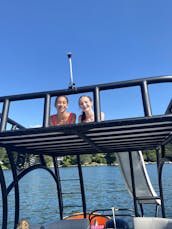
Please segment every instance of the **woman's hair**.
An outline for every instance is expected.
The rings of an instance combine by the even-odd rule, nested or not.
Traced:
[[[92,102],[92,98],[90,96],[86,95],[83,95],[79,97],[79,107],[80,105],[80,99],[84,97],[87,97],[90,101],[91,102]],[[82,112],[81,116],[81,120],[82,122],[86,119],[86,115],[85,112]]]
[[[29,222],[25,220],[21,220],[18,224],[16,229],[21,229],[25,228],[26,229],[30,229],[30,227]]]
[[[54,102],[55,108],[57,103],[59,97],[64,97],[66,100],[68,105],[68,100],[67,96],[63,95],[59,95],[61,96],[57,96],[55,100],[55,104]]]

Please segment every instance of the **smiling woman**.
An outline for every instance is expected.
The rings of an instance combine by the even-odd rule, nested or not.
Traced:
[[[53,126],[61,125],[72,124],[76,122],[76,114],[71,112],[67,112],[68,104],[68,98],[65,96],[64,95],[56,97],[55,104],[55,106],[57,110],[57,114],[55,114],[51,116],[50,117],[50,125]]]
[[[94,122],[94,113],[92,108],[93,104],[91,97],[87,95],[84,95],[79,98],[79,105],[82,111],[82,113],[83,114],[79,115],[78,120],[79,123],[83,122],[86,123],[90,122]],[[104,118],[104,114],[105,113],[101,112],[101,119],[103,122]]]

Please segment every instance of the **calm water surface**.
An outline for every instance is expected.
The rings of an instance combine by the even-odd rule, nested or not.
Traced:
[[[20,205],[20,218],[28,219],[32,223],[44,223],[53,221],[59,218],[58,204],[57,197],[56,186],[51,176],[46,171],[39,169],[32,172],[24,177],[20,182],[20,190],[21,194]],[[97,167],[83,167],[83,173],[85,186],[87,205],[88,212],[99,208],[112,208],[110,207],[133,208],[132,201],[125,185],[118,166],[99,166]],[[172,165],[169,164],[164,165],[163,176],[164,192],[166,212],[167,216],[172,218]],[[74,167],[70,168],[60,168],[61,179],[70,179],[76,177],[77,168]],[[65,193],[73,191],[77,193],[79,185],[77,181],[63,181],[62,189]],[[156,165],[147,165],[147,169],[154,188],[158,192],[157,180]],[[14,216],[14,198],[12,191],[8,199],[9,207],[9,229],[11,229]],[[80,199],[77,194],[72,195],[66,194],[64,201],[64,205],[80,205]],[[78,207],[72,208],[68,207],[65,211],[66,215],[72,213],[72,211],[77,212],[83,211]],[[11,171],[5,171],[5,177],[8,185],[12,180],[11,175]],[[146,209],[146,215],[154,215],[154,207],[148,206]],[[0,219],[1,221],[2,210],[2,198],[0,195]],[[0,223],[0,229],[1,227],[1,222]]]

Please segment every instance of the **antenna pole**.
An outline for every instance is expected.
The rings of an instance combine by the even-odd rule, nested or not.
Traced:
[[[72,64],[72,54],[70,51],[67,55],[68,57],[70,69],[70,83],[69,88],[71,88],[71,89],[75,87],[75,83],[73,81],[73,77]]]

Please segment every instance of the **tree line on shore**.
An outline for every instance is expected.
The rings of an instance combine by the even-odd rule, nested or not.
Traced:
[[[88,154],[82,155],[80,156],[80,160],[82,165],[98,165],[100,164],[113,165],[117,163],[117,161],[115,153],[99,154],[101,153],[97,154]],[[77,164],[77,157],[75,156],[65,156],[58,159],[61,166],[65,167],[75,165]],[[3,169],[10,169],[10,165],[8,157],[5,149],[4,148],[0,148],[0,163]],[[146,151],[143,151],[143,154],[145,162],[155,162],[156,160],[156,151],[154,150],[150,150]],[[168,144],[168,145],[166,148],[166,154],[170,159],[170,153],[172,156],[172,144]],[[32,163],[30,162],[31,160],[34,161],[35,159],[35,155],[31,156],[32,155],[25,155],[24,160],[26,160],[28,163]],[[47,165],[50,166],[52,166],[52,157],[48,156],[45,156],[45,160]],[[17,153],[14,153],[14,158],[17,162]]]

